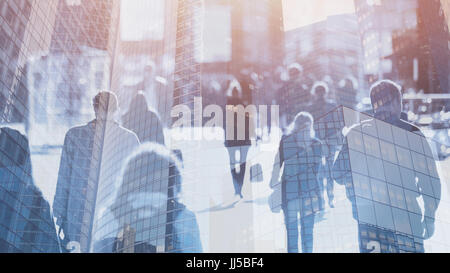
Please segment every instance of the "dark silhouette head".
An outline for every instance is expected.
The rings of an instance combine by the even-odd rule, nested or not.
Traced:
[[[393,81],[387,80],[382,80],[373,84],[370,89],[370,96],[373,109],[376,118],[387,121],[390,120],[397,120],[401,118],[402,108],[402,102],[401,87]]]
[[[229,81],[227,93],[227,96],[230,96],[230,94],[232,98],[239,98],[242,89],[241,84],[237,79],[232,79],[234,80]]]
[[[324,100],[329,91],[328,85],[324,82],[319,82],[315,84],[314,85],[311,90],[311,94],[319,99],[320,99]]]
[[[295,80],[301,77],[302,73],[303,73],[303,69],[301,65],[297,63],[294,63],[290,65],[289,64],[288,69],[289,79],[291,80]]]
[[[94,97],[93,101],[93,105],[96,117],[96,119],[101,120],[105,120],[113,118],[113,117],[115,113],[118,109],[118,103],[116,95],[110,91],[101,91]]]
[[[143,93],[139,92],[132,100],[129,107],[129,112],[134,112],[132,111],[139,112],[144,112],[148,111],[148,106],[145,95]]]

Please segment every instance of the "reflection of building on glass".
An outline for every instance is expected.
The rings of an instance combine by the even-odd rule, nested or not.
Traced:
[[[324,142],[332,144],[339,154],[336,158],[332,171],[333,177],[339,185],[345,185],[346,195],[352,206],[353,218],[358,221],[360,252],[424,252],[424,240],[428,239],[433,235],[435,219],[435,213],[441,196],[440,187],[440,181],[433,156],[427,140],[422,135],[405,130],[369,116],[344,107],[340,107],[324,117],[316,121],[317,134]],[[420,196],[423,200],[423,207],[417,200]]]
[[[4,126],[0,131],[0,211],[0,252],[5,253],[25,252],[32,253],[41,252],[45,253],[52,252],[60,252],[55,226],[49,204],[43,197],[41,192],[34,184],[33,180],[29,147],[27,138],[17,131]]]
[[[0,60],[0,79],[2,87],[0,109],[3,121],[18,127],[23,127],[28,136],[34,169],[34,180],[47,199],[52,199],[56,185],[57,167],[65,132],[71,127],[77,124],[87,122],[92,116],[92,109],[84,107],[90,104],[93,86],[104,88],[109,84],[109,59],[112,55],[112,51],[107,51],[107,42],[110,37],[109,31],[113,31],[113,22],[117,17],[110,4],[117,1],[68,1],[51,0],[47,1],[26,0],[20,1],[9,0],[0,2]],[[78,2],[84,6],[68,6],[69,2]]]
[[[14,123],[23,123],[28,126],[27,114],[29,90],[27,89],[26,72],[25,64],[29,56],[20,53],[26,51],[33,55],[37,51],[46,49],[46,43],[49,43],[51,34],[49,30],[42,30],[43,25],[48,26],[51,30],[55,13],[54,2],[40,3],[35,3],[32,1],[28,0],[17,3],[13,3],[6,1],[1,1],[0,6],[1,15],[0,18],[0,51],[0,80],[3,86],[3,91],[0,95],[0,112],[2,116],[2,120],[7,120]],[[33,15],[39,9],[43,9],[48,11],[45,19]],[[29,39],[29,34],[36,38],[36,28],[41,30],[39,44],[34,40]]]
[[[59,1],[55,4],[55,16],[52,26],[45,26],[53,29],[47,47],[42,46],[34,52],[37,56],[32,56],[27,65],[28,85],[30,96],[30,124],[35,128],[30,128],[32,135],[32,145],[60,145],[64,136],[53,137],[49,136],[44,140],[39,141],[39,134],[43,134],[42,126],[49,126],[45,129],[56,134],[55,128],[62,128],[56,132],[63,132],[76,124],[87,122],[92,116],[91,99],[99,89],[103,89],[109,86],[110,65],[113,55],[114,27],[117,22],[118,1],[114,0],[102,1],[83,1],[71,4],[67,1]],[[33,6],[40,5],[34,1]]]
[[[94,241],[94,252],[201,252],[202,250],[196,218],[194,213],[187,209],[179,200],[179,194],[181,190],[181,164],[175,155],[163,146],[152,143],[144,143],[127,159],[122,169],[122,177],[111,203],[107,210],[111,211],[101,214],[96,224],[99,228],[95,230]]]
[[[167,124],[169,112],[168,110],[172,105],[173,82],[172,77],[174,70],[175,42],[177,19],[176,15],[177,7],[177,0],[162,0],[152,1],[141,0],[137,1],[121,1],[120,19],[120,32],[115,47],[115,57],[112,65],[111,84],[111,89],[117,91],[122,116],[127,111],[132,98],[141,90],[146,96],[150,107],[161,116],[163,124]]]
[[[96,0],[81,0],[72,5],[69,1],[58,1],[58,16],[55,23],[55,27],[52,40],[51,47],[52,52],[68,52],[77,53],[80,49],[80,45],[99,49],[100,50],[108,50],[115,40],[117,19],[117,13],[119,9],[119,1],[115,0],[108,0],[104,1]]]
[[[324,172],[329,169],[325,165],[328,150],[321,140],[315,137],[313,117],[309,113],[301,112],[294,119],[287,134],[282,137],[279,147],[279,151],[274,162],[274,171],[272,175],[272,180],[277,180],[280,168],[282,168],[281,187],[281,205],[284,215],[287,238],[287,251],[296,253],[299,252],[298,242],[300,236],[301,246],[301,252],[306,253],[313,252],[314,240],[314,224],[320,220],[316,215],[325,209],[325,201],[324,197],[325,187],[325,182],[324,178],[331,177]],[[328,192],[329,200],[332,200],[332,188],[328,186],[331,181],[326,186],[330,188]]]
[[[105,181],[114,180],[124,156],[140,143],[135,134],[119,126],[113,118],[118,106],[116,96],[109,92],[100,92],[93,100],[94,109],[96,114],[96,119],[83,126],[75,127],[69,130],[66,135],[62,152],[55,198],[53,206],[55,217],[60,228],[58,232],[63,241],[63,249],[69,242],[79,242],[81,252],[88,252],[90,247],[92,226],[97,196],[102,200],[105,195]],[[97,189],[102,190],[99,194]]]
[[[164,145],[164,140],[163,127],[159,115],[152,111],[148,108],[147,101],[145,95],[140,93],[133,98],[131,102],[128,110],[122,118],[123,124],[124,127],[134,132],[138,137],[141,143],[146,142],[152,142],[159,143]],[[142,126],[142,124],[146,124],[148,126]]]

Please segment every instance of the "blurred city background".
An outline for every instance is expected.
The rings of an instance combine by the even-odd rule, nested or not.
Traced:
[[[140,120],[137,134],[155,134],[162,128],[165,145],[171,149],[181,151],[185,171],[183,183],[183,203],[196,213],[203,250],[207,252],[238,251],[284,252],[286,247],[285,236],[276,232],[283,229],[283,216],[271,212],[267,202],[271,190],[268,185],[276,148],[271,144],[261,144],[260,139],[271,132],[263,132],[248,152],[248,173],[251,163],[259,164],[262,174],[246,174],[243,192],[247,199],[228,210],[227,199],[233,192],[227,152],[222,141],[185,141],[172,139],[172,106],[183,104],[193,108],[195,97],[202,97],[204,105],[216,104],[224,107],[231,92],[230,83],[239,81],[242,100],[254,105],[280,105],[280,130],[284,130],[299,111],[315,113],[313,87],[319,82],[328,85],[326,100],[336,107],[341,105],[371,116],[370,86],[380,79],[390,79],[402,86],[403,106],[402,118],[419,127],[430,142],[437,163],[442,184],[448,184],[450,174],[450,0],[442,0],[205,0],[0,0],[0,97],[1,125],[19,131],[28,140],[33,182],[52,212],[65,137],[70,128],[88,123],[95,117],[91,99],[101,90],[110,90],[117,95],[119,109],[117,121],[122,125],[136,95],[143,94],[149,108],[159,116],[161,124],[151,120]],[[108,232],[100,223],[83,226],[86,237],[79,246],[82,252],[95,251],[97,241]],[[315,251],[358,251],[357,247],[327,247],[327,242],[319,236]],[[344,206],[335,214],[325,217],[334,223],[351,217],[351,206]],[[167,252],[167,243],[156,241],[154,252]],[[450,235],[436,227],[436,232],[450,241]],[[318,232],[328,233],[326,224],[318,224]],[[100,193],[95,192],[98,207],[102,202]],[[90,218],[99,213],[97,208],[91,208]],[[449,245],[443,243],[441,250],[450,251]],[[3,230],[7,230],[6,220],[2,220]]]

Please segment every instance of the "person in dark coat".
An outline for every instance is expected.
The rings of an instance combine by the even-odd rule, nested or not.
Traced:
[[[135,134],[119,125],[114,119],[114,115],[118,109],[117,97],[114,93],[107,91],[101,91],[93,98],[93,105],[96,118],[87,124],[71,128],[66,134],[62,151],[55,196],[53,206],[54,215],[57,219],[58,233],[62,241],[62,249],[66,249],[68,244],[79,244],[80,252],[88,252],[90,247],[91,235],[96,204],[97,192],[101,181],[113,180],[117,174],[117,167],[127,156],[126,152],[130,152],[139,145],[139,140]],[[102,178],[100,166],[104,175]]]
[[[142,93],[138,93],[132,100],[130,104],[128,112],[122,117],[123,126],[128,129],[136,133],[141,143],[148,142],[154,142],[159,144],[164,145],[164,141],[163,126],[161,120],[159,116],[156,112],[149,110],[145,95]]]
[[[381,80],[372,85],[370,94],[374,115],[380,122],[378,126],[375,119],[369,119],[353,126],[345,133],[342,146],[333,166],[333,177],[338,184],[345,185],[347,197],[352,204],[353,216],[358,222],[358,237],[361,252],[424,252],[424,240],[428,239],[434,234],[435,216],[441,197],[441,183],[431,149],[425,137],[418,127],[402,119],[402,102],[401,87],[390,80]],[[370,185],[367,175],[357,174],[359,179],[353,179],[353,172],[350,166],[350,156],[348,136],[351,134],[360,135],[364,128],[375,128],[386,123],[393,126],[387,127],[384,137],[390,136],[397,140],[380,142],[380,147],[376,144],[375,149],[380,151],[382,158],[377,160],[385,166],[379,170],[386,181],[380,181],[370,178]],[[373,206],[382,206],[383,202],[391,205],[378,220],[375,226],[371,211]],[[352,151],[354,158],[361,158],[364,154]],[[418,199],[423,199],[423,206],[419,203]],[[370,148],[370,144],[366,145],[366,150]],[[373,193],[367,191],[371,188]],[[355,159],[351,163],[357,163]]]
[[[224,144],[228,152],[233,184],[235,191],[235,195],[243,199],[242,190],[246,168],[247,155],[251,145],[250,130],[252,119],[249,112],[239,111],[238,107],[246,108],[246,103],[239,94],[239,91],[237,87],[233,87],[231,96],[227,98],[227,112],[232,112],[234,117],[230,120],[226,119],[224,123],[225,129],[225,142]],[[239,126],[239,119],[245,119],[244,132],[238,132],[243,129]],[[230,135],[226,132],[233,128],[233,134]],[[242,140],[237,137],[243,133],[245,134]]]

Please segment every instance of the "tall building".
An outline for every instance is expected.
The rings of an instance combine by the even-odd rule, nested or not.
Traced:
[[[358,227],[358,252],[411,252],[438,251],[449,247],[449,240],[436,240],[434,231],[440,228],[441,221],[448,225],[437,210],[442,206],[447,207],[441,201],[445,194],[441,190],[442,185],[430,145],[424,136],[417,132],[410,132],[345,107],[340,107],[316,122],[316,135],[326,143],[333,143],[333,147],[342,147],[332,171],[337,184],[346,188],[339,193],[345,196],[350,203],[352,216]],[[324,229],[331,237],[333,233],[345,235],[345,225],[335,223],[331,229]],[[337,246],[330,242],[326,247],[331,251],[335,251],[344,245]],[[345,198],[338,202],[337,206],[343,204]],[[340,129],[354,127],[345,132]],[[424,200],[422,204],[418,201],[418,197]]]
[[[305,93],[309,93],[315,81],[328,81],[330,90],[329,98],[335,100],[337,104],[351,107],[355,107],[364,94],[358,91],[358,85],[363,86],[362,49],[359,40],[359,36],[357,19],[354,14],[339,15],[329,16],[326,20],[285,32],[285,50],[286,54],[285,63],[289,65],[295,63],[299,63],[303,70],[305,88],[298,87],[283,91],[281,95],[283,104],[286,105],[287,114],[292,117],[300,111],[309,111],[305,108],[301,109],[301,105],[305,103],[304,100],[310,95]],[[354,82],[354,88],[344,90],[339,87],[339,83],[351,78]]]
[[[1,101],[0,106],[2,130],[0,136],[2,145],[1,182],[0,190],[2,195],[1,209],[1,252],[60,252],[50,205],[42,191],[34,176],[36,166],[32,160],[27,131],[29,127],[29,91],[27,83],[27,62],[29,58],[40,51],[48,50],[55,13],[55,1],[44,1],[16,0],[14,1],[1,1],[0,6],[0,60],[0,79]],[[47,14],[42,13],[45,9]]]
[[[166,1],[158,0],[153,2],[137,1],[128,3],[124,1],[122,2],[119,32],[117,39],[116,50],[112,69],[111,88],[118,96],[122,115],[129,110],[130,103],[134,96],[140,91],[146,96],[149,107],[158,113],[164,124],[170,124],[170,110],[173,100],[173,81],[176,37],[176,18],[177,0]],[[141,130],[148,130],[153,121],[149,121],[149,125]]]
[[[420,47],[422,56],[423,59],[428,61],[428,70],[424,71],[428,76],[428,85],[426,90],[430,93],[450,93],[450,82],[449,78],[450,70],[450,32],[448,24],[448,15],[445,14],[445,5],[450,5],[444,1],[428,1],[418,0],[418,27]]]
[[[417,92],[422,91],[426,93],[448,93],[448,72],[449,54],[448,45],[449,37],[448,22],[445,15],[445,11],[449,4],[444,1],[423,1],[419,0],[401,1],[375,1],[355,0],[356,13],[357,13],[365,59],[364,66],[366,77],[369,83],[381,78],[391,78],[401,82],[405,90],[412,88]]]
[[[5,126],[1,128],[0,137],[0,157],[1,165],[0,172],[1,176],[0,193],[1,198],[0,205],[0,252],[3,253],[7,252],[12,253],[26,252],[31,253],[53,253],[60,252],[59,242],[53,220],[51,208],[39,189],[34,183],[32,173],[32,168],[30,156],[30,151],[27,138],[18,131]]]
[[[85,46],[102,50],[108,50],[111,44],[115,42],[115,38],[114,34],[117,30],[118,21],[113,18],[117,15],[115,9],[118,1],[111,0],[103,1],[93,0],[95,1],[82,0],[70,1],[59,1],[58,8],[58,14],[53,35],[51,49],[54,52],[78,52],[81,46]]]
[[[1,57],[0,68],[1,94],[0,98],[1,102],[0,109],[2,117],[2,122],[20,122],[24,123],[26,120],[26,109],[28,105],[28,94],[24,87],[26,86],[24,74],[25,74],[25,69],[24,65],[19,63],[20,54],[24,54],[22,47],[26,30],[30,19],[32,8],[32,1],[1,1],[0,6],[1,17],[0,40],[0,53]]]
[[[252,73],[261,79],[269,76],[276,66],[281,64],[284,53],[283,48],[283,42],[284,38],[281,1],[232,1],[228,0],[198,1],[179,1],[178,12],[175,72],[174,105],[184,103],[193,104],[193,96],[201,96],[205,99],[221,104],[225,104],[223,93],[212,93],[210,83],[212,79],[218,79],[222,91],[228,89],[226,85],[233,77],[239,80],[245,79],[250,82]],[[252,100],[252,96],[262,103],[271,93],[261,91],[251,90],[243,95],[248,100]],[[267,43],[268,39],[272,43]]]
[[[53,201],[52,207],[57,213],[58,234],[63,241],[62,251],[75,251],[87,252],[89,248],[99,171],[103,140],[101,133],[90,137],[88,130],[74,130],[84,133],[84,138],[92,137],[90,146],[79,145],[80,140],[64,143],[66,133],[72,128],[87,123],[93,119],[94,114],[92,100],[98,90],[110,88],[111,65],[114,54],[119,7],[119,1],[32,1],[36,11],[35,20],[41,24],[30,26],[30,36],[38,36],[42,29],[46,30],[45,41],[40,38],[33,40],[26,40],[32,50],[25,56],[26,76],[26,84],[28,95],[27,119],[28,123],[26,129],[31,148],[31,158],[35,169],[34,173],[36,184],[40,186],[46,198]],[[65,166],[63,151],[69,149],[72,160],[79,160],[72,166]],[[78,185],[66,194],[68,180]],[[71,214],[70,224],[60,220]],[[70,177],[65,177],[64,171],[69,169],[73,170]],[[47,19],[46,6],[52,12]],[[84,139],[84,144],[88,143],[89,139]],[[74,249],[70,250],[71,246],[78,246]],[[81,153],[72,152],[77,149]],[[72,147],[62,146],[72,144]],[[64,239],[72,238],[70,242]],[[87,163],[77,170],[83,163]],[[70,203],[69,200],[78,200]]]
[[[173,251],[168,241],[174,231],[168,223],[175,221],[172,216],[179,207],[173,207],[174,195],[172,176],[174,176],[168,160],[145,150],[145,146],[141,146],[139,153],[125,161],[122,172],[117,174],[119,181],[110,180],[108,176],[101,176],[93,233],[92,252],[123,252],[144,253]],[[121,122],[135,124],[136,133],[141,136],[151,136],[161,129],[156,115],[146,121],[141,113],[147,109],[132,109],[130,103],[138,93],[142,92],[150,108],[159,114],[163,122],[170,124],[170,111],[173,99],[173,78],[174,68],[177,1],[137,1],[133,2],[123,1],[121,7],[121,16],[120,29],[113,68],[112,88],[118,95],[123,113],[128,117]],[[108,154],[128,155],[132,150],[127,146],[115,146],[108,149]],[[128,202],[132,199],[139,199],[141,208],[136,210]],[[138,158],[143,158],[140,165],[135,168],[128,166]],[[137,180],[123,175],[132,173],[138,170]],[[117,164],[110,158],[103,164],[108,164],[111,168]],[[132,187],[136,191],[129,191],[127,187]],[[150,19],[148,12],[153,12]]]

